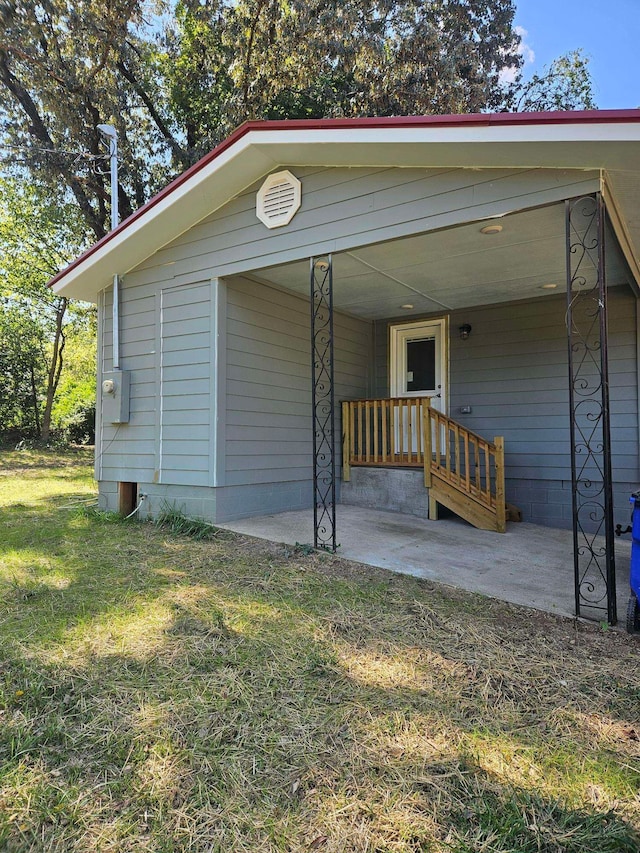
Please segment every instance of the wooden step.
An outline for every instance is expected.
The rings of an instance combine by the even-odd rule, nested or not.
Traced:
[[[460,491],[453,486],[433,475],[429,492],[429,519],[437,519],[437,502],[441,504],[466,520],[476,528],[504,533],[507,526],[499,520],[494,507],[489,507],[477,501],[471,496]]]

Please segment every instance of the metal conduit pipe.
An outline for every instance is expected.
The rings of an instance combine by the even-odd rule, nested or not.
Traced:
[[[109,141],[110,165],[111,216],[111,231],[116,228],[119,220],[118,205],[118,192],[117,133],[113,125],[99,124],[96,129]],[[119,276],[115,273],[113,280],[112,321],[113,369],[117,370],[120,366],[119,328]]]

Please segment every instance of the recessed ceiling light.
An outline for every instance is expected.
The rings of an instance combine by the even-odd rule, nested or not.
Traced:
[[[413,306],[415,305],[407,303],[400,306],[401,309],[406,310],[411,310],[415,307]]]
[[[557,288],[558,286],[557,284],[553,283],[549,283],[541,285],[541,289],[549,290],[553,290]]]
[[[499,233],[503,230],[503,226],[498,224],[492,224],[485,226],[480,229],[480,233],[487,235],[491,235]]]

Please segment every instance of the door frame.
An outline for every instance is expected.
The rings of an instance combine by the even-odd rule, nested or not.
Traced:
[[[404,323],[393,323],[389,325],[390,342],[389,353],[389,385],[391,397],[413,397],[422,395],[421,391],[409,392],[402,390],[404,384],[401,378],[406,372],[406,350],[405,343],[408,338],[414,339],[424,333],[424,337],[428,337],[435,330],[440,339],[439,355],[440,365],[440,390],[441,396],[439,400],[434,400],[434,406],[444,414],[448,414],[449,388],[449,318],[445,316]]]

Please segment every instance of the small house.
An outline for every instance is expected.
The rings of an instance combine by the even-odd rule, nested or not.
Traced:
[[[154,515],[166,504],[212,522],[302,508],[316,509],[316,544],[335,548],[336,505],[359,502],[434,519],[443,505],[478,526],[503,532],[511,514],[543,526],[574,528],[577,586],[596,583],[610,597],[614,521],[627,523],[629,494],[639,487],[640,110],[615,111],[248,122],[53,279],[55,292],[97,303],[99,315],[98,395],[95,463],[101,507],[128,513],[143,499],[140,515]]]

